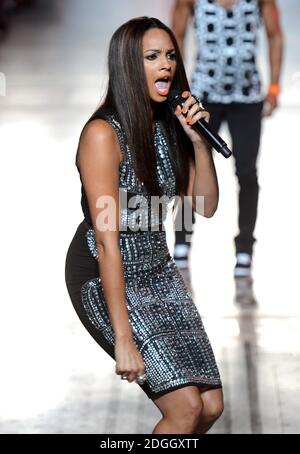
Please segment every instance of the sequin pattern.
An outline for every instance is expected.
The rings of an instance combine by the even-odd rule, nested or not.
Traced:
[[[189,384],[196,384],[215,387],[221,386],[220,377],[211,346],[196,307],[180,273],[168,250],[165,230],[159,231],[120,232],[120,249],[122,257],[126,287],[126,302],[135,342],[144,359],[147,375],[147,383],[153,393],[159,393]],[[114,345],[114,334],[110,323],[100,278],[96,277],[85,282],[81,289],[82,302],[89,320],[99,330],[110,344]],[[159,124],[156,124],[155,145],[157,153],[157,172],[160,184],[168,198],[175,195],[175,178],[169,155],[168,145]],[[120,167],[120,188],[131,193],[149,197],[135,175],[130,154],[119,125],[112,117],[110,121],[118,135],[121,146],[123,158]],[[89,252],[95,259],[99,260],[93,229],[87,229],[85,237]],[[127,222],[130,216],[124,207],[123,220]]]
[[[168,206],[174,199],[176,195],[175,176],[168,152],[168,143],[162,131],[162,127],[159,121],[156,122],[154,141],[155,148],[157,152],[157,164],[156,168],[158,181],[163,193],[161,198],[153,198],[146,192],[144,184],[135,176],[132,154],[126,142],[120,125],[113,115],[108,119],[118,135],[122,156],[122,160],[120,164],[120,179],[119,183],[121,204],[120,209],[121,222],[120,227],[121,231],[143,229],[160,230],[166,217]]]

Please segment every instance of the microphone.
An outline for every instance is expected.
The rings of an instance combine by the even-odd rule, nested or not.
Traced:
[[[232,153],[223,139],[215,132],[211,128],[207,122],[202,118],[194,124],[190,126],[201,134],[216,151],[220,153],[226,158],[231,157]],[[186,99],[181,96],[181,91],[173,87],[170,91],[168,97],[168,102],[171,108],[172,108],[174,112],[178,104],[182,107]]]

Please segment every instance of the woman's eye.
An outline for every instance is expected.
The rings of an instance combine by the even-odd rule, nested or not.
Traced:
[[[152,55],[148,55],[146,58],[149,60],[154,60],[156,58],[156,54],[150,54]]]
[[[156,59],[157,58],[157,54],[153,54],[146,56],[146,60],[147,59],[151,61]],[[170,60],[176,60],[176,54],[174,53],[169,53],[171,54],[167,54],[167,58]]]

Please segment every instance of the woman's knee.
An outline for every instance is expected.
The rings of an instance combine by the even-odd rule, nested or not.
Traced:
[[[203,405],[200,395],[199,398],[193,398],[193,400],[187,401],[183,409],[182,408],[182,413],[184,417],[190,417],[190,419],[197,421],[201,415],[203,410]]]
[[[200,397],[198,400],[194,398],[192,401],[188,400],[180,407],[173,410],[172,414],[167,415],[178,422],[179,426],[183,428],[188,431],[193,431],[195,427],[197,427],[198,423],[201,418],[202,413],[203,409],[203,405]]]
[[[167,399],[159,399],[155,402],[162,412],[163,416],[173,423],[178,429],[183,431],[183,433],[193,433],[194,428],[196,427],[202,414],[203,404],[200,393],[197,389],[192,389],[184,388],[176,391],[167,397]]]
[[[217,399],[219,400],[211,400],[205,403],[202,414],[203,414],[204,419],[212,422],[217,420],[222,414],[224,410],[224,404],[222,399]]]

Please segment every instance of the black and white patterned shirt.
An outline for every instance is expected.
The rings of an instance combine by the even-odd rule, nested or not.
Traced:
[[[262,98],[260,78],[256,65],[256,55],[257,35],[260,24],[260,20],[258,0],[236,0],[235,4],[229,8],[222,7],[217,0],[198,0],[195,5],[194,16],[194,23],[198,49],[196,66],[193,73],[191,89],[200,99],[210,102],[227,104],[232,102],[249,103],[261,102]]]

